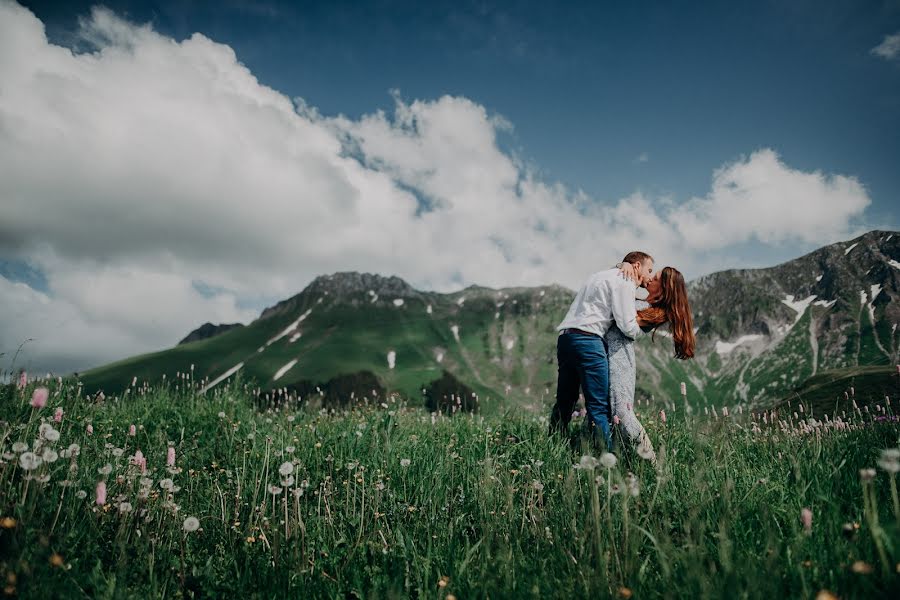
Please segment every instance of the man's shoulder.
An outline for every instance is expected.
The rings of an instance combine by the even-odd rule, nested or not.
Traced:
[[[618,268],[613,268],[594,273],[589,279],[589,281],[597,285],[605,285],[614,288],[621,286],[635,287],[634,283],[623,275]]]

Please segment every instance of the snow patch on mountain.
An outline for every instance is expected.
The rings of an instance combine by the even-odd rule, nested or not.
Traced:
[[[875,298],[879,295],[882,290],[882,286],[879,284],[874,284],[870,286],[871,296],[871,302],[874,303]]]
[[[856,247],[857,247],[858,243],[854,243],[844,251],[845,256]]]
[[[387,353],[387,360],[389,369],[394,369],[396,364],[396,352],[392,350]]]
[[[459,332],[459,326],[457,325],[452,325],[450,328],[453,334],[456,341],[458,342],[460,341]]]
[[[269,340],[266,344],[267,347],[290,333],[294,332],[299,325],[309,316],[313,309],[309,309],[277,335]]]
[[[717,341],[716,344],[715,349],[718,354],[723,355],[731,353],[736,347],[744,343],[763,338],[763,336],[759,334],[749,334],[741,336],[733,342],[727,342]]]
[[[223,381],[235,373],[239,370],[244,366],[244,362],[241,362],[236,365],[232,367],[218,377],[202,388],[201,387],[200,393],[202,394],[213,387],[219,383]]]
[[[277,371],[273,377],[273,381],[277,381],[279,379],[288,371],[297,364],[298,360],[294,359],[283,366]]]

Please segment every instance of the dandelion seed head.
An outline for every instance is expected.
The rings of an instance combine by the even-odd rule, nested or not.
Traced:
[[[22,469],[26,471],[30,471],[38,468],[43,462],[42,457],[34,453],[35,452],[25,451],[19,457],[19,464]]]
[[[194,532],[198,530],[200,526],[200,522],[197,518],[192,516],[188,516],[188,517],[184,519],[183,526],[183,530],[189,533]]]

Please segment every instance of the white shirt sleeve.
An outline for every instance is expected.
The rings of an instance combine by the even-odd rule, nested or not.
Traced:
[[[636,339],[643,333],[637,322],[637,316],[635,304],[635,285],[629,280],[619,280],[613,282],[612,297],[612,311],[614,320],[620,331],[627,336],[633,339]]]

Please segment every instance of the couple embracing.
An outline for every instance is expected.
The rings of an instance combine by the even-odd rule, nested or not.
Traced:
[[[630,252],[615,268],[594,273],[580,289],[560,326],[557,347],[558,379],[556,401],[550,419],[550,433],[566,431],[581,390],[584,397],[586,413],[585,424],[593,441],[612,452],[613,442],[611,422],[617,423],[617,435],[624,435],[641,457],[655,461],[653,446],[634,411],[636,370],[633,342],[664,324],[669,323],[676,359],[693,358],[695,341],[692,318],[684,278],[679,271],[669,266],[654,273],[654,258],[643,252]],[[646,289],[646,300],[635,299],[638,286]]]

